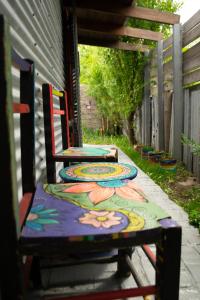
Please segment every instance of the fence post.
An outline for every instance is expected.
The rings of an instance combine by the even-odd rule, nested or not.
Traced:
[[[157,51],[157,62],[158,70],[157,74],[158,78],[158,137],[159,143],[158,141],[159,146],[159,150],[164,150],[165,146],[164,145],[164,101],[163,91],[164,87],[164,80],[163,61],[163,40],[158,42]]]
[[[144,74],[144,113],[145,123],[145,127],[144,132],[145,130],[144,139],[145,145],[150,145],[151,143],[151,126],[150,121],[151,123],[151,118],[150,113],[151,115],[150,104],[150,73],[149,56],[149,52],[145,52],[145,56],[147,60],[145,67]]]
[[[182,41],[181,28],[181,24],[175,24],[173,27],[173,83],[174,97],[173,101],[174,113],[174,126],[173,145],[172,149],[173,155],[176,159],[181,160],[182,160],[182,152],[181,135],[183,131],[183,94],[182,71]]]

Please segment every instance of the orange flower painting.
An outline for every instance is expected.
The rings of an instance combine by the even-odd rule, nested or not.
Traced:
[[[119,197],[134,201],[145,202],[145,197],[142,190],[132,181],[131,180],[127,181],[117,180],[113,180],[115,181],[105,182],[91,182],[75,183],[63,190],[63,192],[70,193],[80,194],[81,193],[88,193],[89,198],[93,204],[97,204],[101,202],[106,200],[115,195],[119,196]]]

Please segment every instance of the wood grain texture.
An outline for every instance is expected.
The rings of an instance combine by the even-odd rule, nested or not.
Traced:
[[[78,25],[78,33],[83,32],[91,32],[95,33],[95,32],[99,33],[99,32],[103,34],[104,36],[108,35],[115,36],[129,36],[129,37],[145,39],[156,41],[162,40],[163,36],[163,34],[159,32],[154,32],[154,31],[136,28],[122,26],[117,28],[115,28],[103,25],[89,24],[86,22],[79,24]]]
[[[146,20],[162,23],[167,24],[174,24],[179,23],[180,19],[180,16],[172,13],[159,11],[160,10],[134,6],[119,6],[116,2],[113,6],[101,2],[87,1],[77,1],[76,3],[77,7],[87,10],[96,10],[101,12],[105,14],[109,14],[110,13],[118,16],[129,17]]]
[[[87,45],[103,47],[110,48],[125,50],[130,51],[135,51],[144,52],[149,50],[149,47],[145,45],[139,44],[134,44],[122,42],[116,41],[107,41],[100,39],[93,39],[82,37],[80,33],[78,40],[79,44],[83,44]]]

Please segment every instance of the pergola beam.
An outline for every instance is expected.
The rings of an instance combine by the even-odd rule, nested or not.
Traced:
[[[159,32],[154,32],[154,31],[136,28],[128,27],[123,26],[115,28],[110,28],[107,26],[82,23],[77,25],[80,31],[95,33],[99,33],[104,35],[121,36],[126,36],[134,38],[146,39],[148,40],[159,41],[163,39],[163,34]]]
[[[103,47],[119,49],[124,50],[130,51],[134,51],[145,52],[149,50],[149,48],[147,45],[133,44],[123,42],[115,41],[114,42],[110,41],[104,41],[96,39],[95,40],[84,37],[79,36],[78,41],[79,44],[83,44],[86,45]]]
[[[156,9],[152,9],[148,8],[133,6],[126,7],[122,7],[115,5],[111,6],[109,5],[105,5],[105,3],[98,2],[93,0],[88,0],[84,1],[80,0],[76,0],[76,7],[79,8],[83,9],[100,11],[106,14],[109,13],[114,14],[119,16],[128,17],[146,20],[160,23],[172,25],[176,24],[180,22],[180,17],[179,15],[167,12],[163,12]]]

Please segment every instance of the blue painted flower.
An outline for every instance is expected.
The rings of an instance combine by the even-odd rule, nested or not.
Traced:
[[[57,210],[55,209],[45,209],[45,206],[41,204],[40,204],[31,208],[31,209],[27,218],[26,223],[26,227],[27,227],[35,231],[43,231],[44,229],[44,225],[51,224],[57,224],[60,222],[54,219],[51,219],[51,217],[55,217],[58,216]]]

